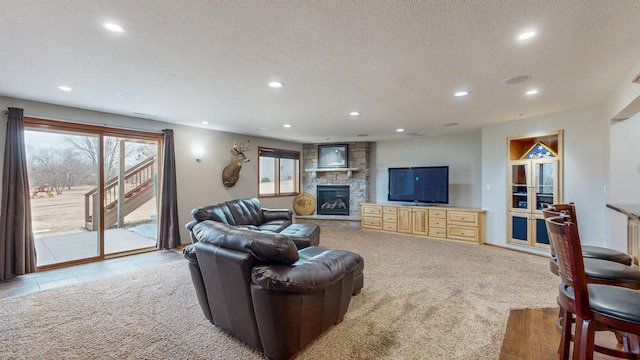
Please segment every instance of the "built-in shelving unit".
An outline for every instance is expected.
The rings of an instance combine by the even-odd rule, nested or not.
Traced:
[[[508,166],[507,213],[508,228],[507,243],[549,249],[549,241],[543,216],[541,211],[544,204],[562,203],[562,155],[563,131],[559,130],[555,132],[533,136],[513,137],[508,139]]]

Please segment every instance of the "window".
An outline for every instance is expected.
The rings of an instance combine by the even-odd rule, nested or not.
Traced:
[[[259,196],[265,197],[270,196],[290,196],[299,194],[300,178],[299,174],[300,152],[294,151],[268,148],[258,147],[259,159],[259,171],[258,175],[259,181]]]

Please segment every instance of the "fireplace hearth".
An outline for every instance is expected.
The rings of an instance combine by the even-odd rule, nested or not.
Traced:
[[[350,190],[348,185],[344,186],[338,185],[317,185],[317,200],[316,213],[319,215],[349,215],[349,204]]]

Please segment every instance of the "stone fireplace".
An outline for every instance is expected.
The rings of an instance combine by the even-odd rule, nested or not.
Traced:
[[[318,168],[318,144],[304,144],[302,158],[302,191],[315,196],[318,203],[316,207],[316,213],[305,218],[324,219],[329,218],[333,219],[338,218],[340,222],[354,222],[353,226],[359,226],[360,214],[360,203],[369,201],[369,150],[370,144],[366,142],[352,142],[348,144],[348,161],[347,168]],[[348,195],[340,198],[345,204],[347,210],[340,214],[323,212],[322,206],[325,201],[321,200],[317,189],[326,186],[332,188],[340,186],[345,188]]]
[[[335,185],[317,185],[317,194],[316,198],[317,200],[316,213],[319,215],[349,215],[349,205],[350,195],[349,186]]]

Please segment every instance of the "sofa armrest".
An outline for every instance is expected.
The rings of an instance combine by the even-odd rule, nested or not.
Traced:
[[[264,223],[269,222],[275,220],[292,220],[292,210],[288,209],[269,209],[261,208],[264,218]]]
[[[188,231],[192,231],[193,227],[201,221],[193,218],[192,220],[188,222],[185,226],[185,227]]]
[[[194,244],[189,244],[183,248],[183,255],[186,260],[197,262],[197,258]]]

